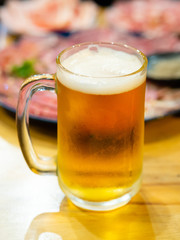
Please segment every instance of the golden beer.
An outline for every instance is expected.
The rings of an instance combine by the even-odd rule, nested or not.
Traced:
[[[58,154],[57,163],[59,183],[62,189],[65,193],[76,205],[93,210],[112,209],[128,202],[131,198],[139,189],[141,181],[143,153],[144,127],[144,106],[145,90],[146,68],[145,60],[141,54],[133,49],[128,50],[126,45],[123,49],[122,45],[99,43],[101,44],[88,46],[86,43],[79,51],[80,46],[67,50],[59,55],[57,62],[58,69],[57,70],[56,79],[58,102]]]
[[[69,189],[73,195],[81,199],[98,202],[99,201],[106,201],[115,199],[126,194],[133,185],[137,182],[141,175],[142,170],[143,148],[144,126],[144,103],[145,81],[137,87],[129,91],[118,94],[106,95],[102,95],[88,94],[72,90],[61,84],[60,81],[57,81],[58,87],[58,170],[60,178],[60,185]]]

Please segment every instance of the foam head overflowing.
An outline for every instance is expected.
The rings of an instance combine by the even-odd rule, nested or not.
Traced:
[[[61,61],[62,66],[69,71],[66,71],[60,67],[58,67],[57,76],[60,82],[64,85],[74,90],[87,93],[94,94],[114,94],[122,92],[128,91],[140,85],[145,79],[145,73],[143,77],[143,75],[139,73],[135,74],[134,73],[141,68],[142,64],[138,57],[134,55],[120,51],[105,47],[100,47],[96,45],[90,45],[89,48],[84,49],[79,51],[68,57],[65,60]]]

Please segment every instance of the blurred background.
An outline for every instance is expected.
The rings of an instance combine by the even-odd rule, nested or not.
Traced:
[[[149,120],[161,117],[179,111],[180,105],[180,92],[179,87],[180,69],[180,1],[174,0],[124,0],[119,1],[107,0],[36,0],[1,0],[0,15],[0,47],[1,51],[0,66],[0,105],[5,108],[11,111],[15,111],[17,103],[17,98],[20,86],[23,80],[32,74],[43,73],[52,73],[56,71],[55,59],[59,52],[67,47],[77,43],[91,41],[105,41],[122,42],[132,46],[140,50],[147,55],[149,61],[148,70],[148,78],[146,92],[146,105],[145,120]],[[56,122],[56,97],[48,93],[39,93],[33,99],[33,105],[30,110],[31,117],[39,120],[46,121]],[[47,100],[42,102],[42,95]]]
[[[146,239],[155,240],[180,239],[179,225],[180,219],[180,161],[180,83],[180,0],[126,0],[122,1],[98,0],[94,1],[66,0],[8,0],[4,1],[0,0],[0,191],[1,195],[0,200],[0,229],[1,239],[13,240],[26,239],[36,240],[49,239],[109,239],[113,240],[122,239]],[[69,203],[59,188],[56,177],[49,176],[43,177],[35,174],[30,171],[21,153],[18,141],[15,117],[18,95],[22,82],[32,74],[56,72],[56,56],[65,48],[74,44],[88,41],[109,41],[126,43],[144,52],[148,58],[148,71],[145,102],[145,123],[144,168],[143,184],[140,192],[127,206],[106,215],[103,213],[98,216],[93,213],[82,212]],[[44,156],[54,156],[57,151],[56,125],[57,117],[57,102],[55,94],[48,92],[39,92],[33,95],[30,106],[30,133],[36,152]],[[49,238],[46,234],[52,234]]]

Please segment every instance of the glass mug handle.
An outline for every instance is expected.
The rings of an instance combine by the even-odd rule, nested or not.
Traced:
[[[56,174],[56,157],[41,157],[36,153],[32,144],[32,143],[29,131],[29,110],[28,112],[29,100],[32,98],[33,94],[39,91],[46,91],[46,90],[55,92],[55,75],[49,74],[43,74],[41,75],[35,75],[30,77],[24,81],[21,87],[19,94],[17,109],[16,114],[16,120],[19,140],[22,152],[27,163],[30,169],[34,172],[40,174],[45,173],[49,173]]]

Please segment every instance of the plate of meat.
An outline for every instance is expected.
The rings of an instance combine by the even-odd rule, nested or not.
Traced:
[[[147,56],[157,52],[171,51],[172,52],[180,51],[180,40],[173,35],[169,34],[165,38],[159,37],[153,38],[151,39],[132,35],[128,33],[113,30],[106,28],[96,28],[94,29],[81,31],[74,33],[67,37],[56,35],[58,34],[49,34],[45,36],[26,36],[22,37],[17,41],[0,51],[1,56],[0,61],[0,105],[9,110],[15,112],[16,110],[18,95],[21,84],[26,78],[33,74],[50,73],[56,72],[56,63],[55,65],[56,56],[65,48],[77,43],[91,41],[105,41],[122,42],[137,48],[144,52]],[[180,110],[180,88],[171,88],[167,86],[161,86],[147,80],[145,107],[145,121],[157,118],[162,117]],[[30,118],[53,123],[56,123],[57,117],[57,101],[55,93],[47,92],[38,92],[32,97],[29,111],[30,113]]]
[[[42,35],[46,34],[51,31],[74,32],[74,31],[87,29],[95,26],[98,13],[98,7],[93,1],[65,0],[36,0],[22,1],[16,0],[14,1],[7,1],[6,5],[0,10],[1,18],[3,24],[8,28],[11,33],[21,34],[36,35]]]
[[[144,1],[140,0],[134,0],[132,1],[117,1],[110,7],[106,10],[105,15],[105,20],[109,26],[116,28],[114,29],[119,29],[137,33],[141,33],[146,36],[150,37],[158,36],[162,36],[165,34],[169,34],[173,33],[178,34],[180,33],[180,16],[179,12],[180,6],[180,2],[173,0],[157,0],[153,1],[149,0]]]

